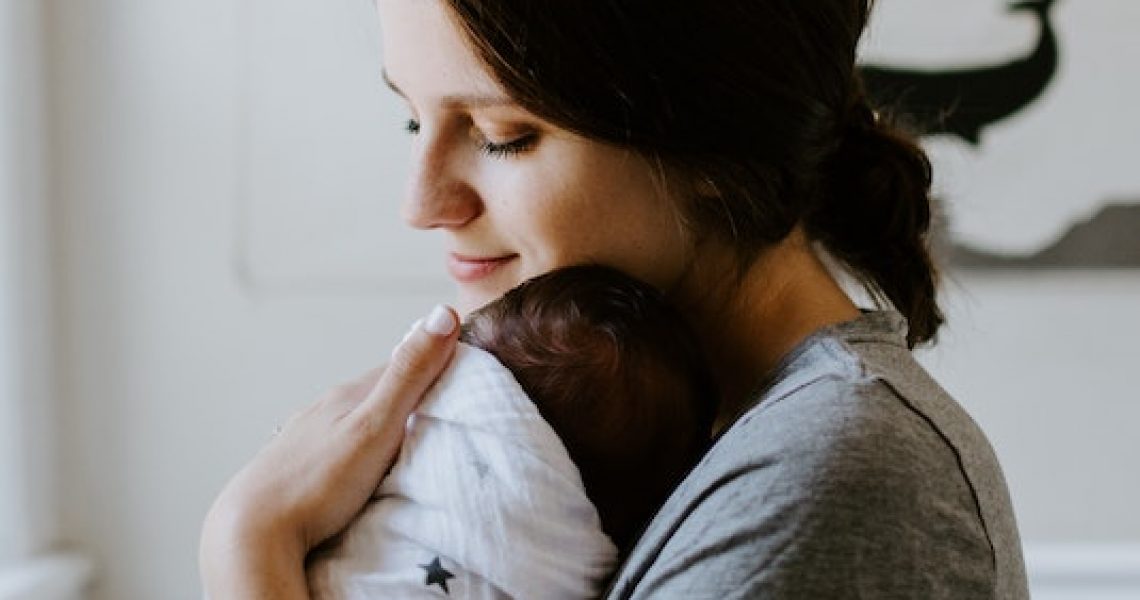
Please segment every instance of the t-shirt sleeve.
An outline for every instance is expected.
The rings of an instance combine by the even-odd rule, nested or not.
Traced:
[[[993,555],[975,498],[953,449],[929,422],[913,411],[882,382],[872,381],[853,388],[850,383],[821,381],[810,394],[797,394],[796,406],[771,406],[754,412],[735,434],[741,447],[727,447],[723,466],[712,455],[701,468],[714,474],[691,504],[632,591],[633,598],[987,598],[993,594]]]

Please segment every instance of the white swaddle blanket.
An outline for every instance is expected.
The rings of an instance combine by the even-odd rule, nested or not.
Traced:
[[[512,376],[491,354],[469,345],[459,344],[455,357],[410,420],[399,457],[372,500],[335,546],[311,556],[307,571],[311,596],[324,599],[405,598],[423,597],[580,599],[598,596],[617,561],[617,549],[602,530],[599,517],[562,442]]]

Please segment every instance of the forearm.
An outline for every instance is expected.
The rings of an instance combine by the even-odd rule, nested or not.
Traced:
[[[207,527],[202,540],[199,557],[202,581],[206,595],[211,600],[307,600],[309,596],[304,567],[304,553],[298,544],[269,535],[252,532],[241,534],[233,529]]]

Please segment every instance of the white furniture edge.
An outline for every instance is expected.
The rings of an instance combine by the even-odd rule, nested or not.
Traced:
[[[35,557],[0,570],[0,600],[78,600],[86,597],[86,590],[91,578],[93,570],[90,561],[80,556],[72,554],[56,554],[44,556]]]
[[[46,116],[42,43],[43,9],[39,0],[15,0],[0,4],[0,437],[0,555],[0,600],[68,600],[82,598],[92,570],[90,562],[75,554],[49,551],[60,536],[57,510],[58,478],[55,449],[55,415],[50,233],[45,153]]]
[[[1025,558],[1031,584],[1035,586],[1126,586],[1140,590],[1140,542],[1127,543],[1026,543],[1025,548]]]

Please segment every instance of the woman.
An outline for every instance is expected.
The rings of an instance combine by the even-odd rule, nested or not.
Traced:
[[[412,227],[445,231],[461,312],[478,307],[526,279],[556,267],[588,261],[611,265],[665,290],[700,333],[721,390],[714,446],[656,516],[613,581],[608,597],[951,597],[1026,598],[1027,591],[1016,526],[1001,470],[980,429],[915,363],[908,349],[932,338],[943,320],[935,299],[936,276],[927,252],[930,170],[924,154],[871,110],[854,69],[855,48],[868,16],[868,0],[725,0],[713,3],[637,0],[578,3],[483,0],[379,0],[386,80],[408,103],[414,166],[403,214]],[[201,549],[203,580],[211,597],[305,597],[303,561],[308,550],[340,531],[363,505],[397,450],[405,418],[450,357],[457,334],[455,313],[438,307],[394,352],[391,364],[337,389],[294,419],[222,492],[206,520]],[[895,310],[860,311],[821,257],[826,252]]]

